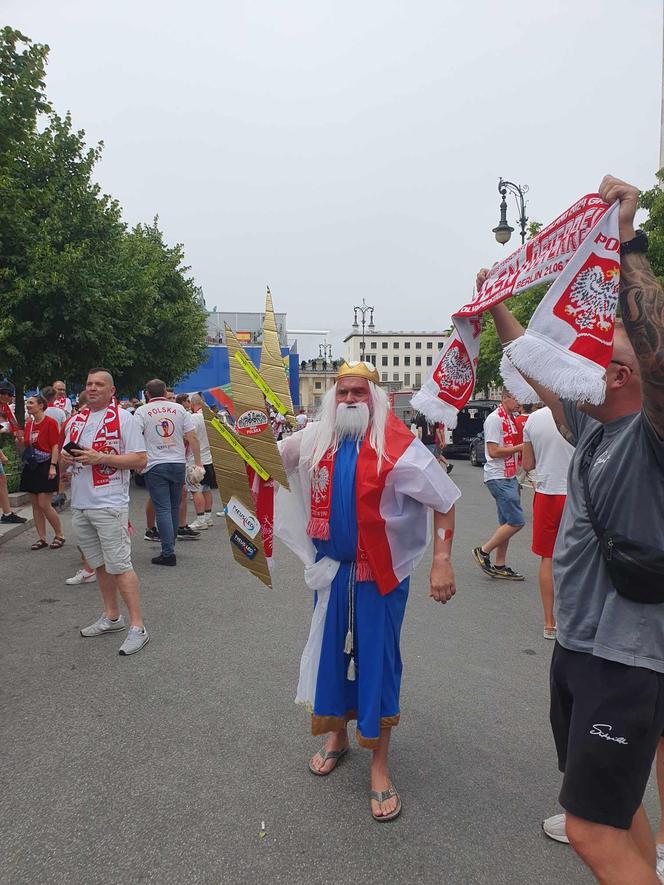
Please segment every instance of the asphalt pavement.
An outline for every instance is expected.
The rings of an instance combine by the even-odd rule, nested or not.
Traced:
[[[84,885],[127,883],[289,883],[437,883],[441,885],[581,884],[593,881],[569,847],[549,841],[540,831],[541,818],[557,811],[559,780],[548,722],[547,674],[553,644],[543,639],[535,557],[530,553],[530,523],[513,542],[510,563],[528,576],[524,583],[492,582],[474,565],[469,551],[491,533],[496,515],[479,470],[456,460],[453,476],[461,488],[454,552],[458,594],[444,607],[427,598],[428,555],[413,577],[403,633],[402,721],[393,734],[391,765],[405,810],[395,823],[376,824],[369,815],[368,752],[356,747],[329,778],[314,778],[306,766],[321,739],[310,737],[308,715],[293,703],[300,654],[307,635],[312,604],[295,557],[279,546],[275,588],[269,591],[234,563],[221,519],[197,541],[180,542],[175,570],[149,564],[158,547],[143,540],[145,490],[132,488],[133,551],[151,641],[141,653],[124,659],[116,654],[124,634],[82,640],[78,629],[96,619],[101,609],[96,584],[68,588],[63,581],[78,569],[68,512],[62,517],[69,541],[61,551],[28,551],[36,533],[32,529],[0,547],[2,641],[0,660],[2,767],[0,797],[0,882]],[[651,783],[646,802],[655,821],[656,797]]]

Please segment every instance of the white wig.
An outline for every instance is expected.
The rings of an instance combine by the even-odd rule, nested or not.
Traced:
[[[336,384],[324,396],[319,410],[316,416],[316,439],[308,469],[313,472],[318,466],[322,458],[330,447],[336,452],[339,446],[339,438],[335,427],[337,406],[336,399]],[[385,454],[385,428],[390,407],[388,397],[384,390],[373,382],[368,381],[370,392],[370,404],[369,443],[377,454],[379,470]]]

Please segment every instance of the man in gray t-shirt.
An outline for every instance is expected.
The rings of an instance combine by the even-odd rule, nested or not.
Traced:
[[[554,553],[558,632],[551,665],[551,722],[563,779],[560,801],[566,812],[557,835],[544,828],[554,838],[567,839],[598,880],[611,885],[625,882],[657,885],[655,844],[641,801],[664,725],[664,605],[635,603],[616,594],[587,513],[579,467],[591,435],[603,424],[603,435],[589,469],[590,494],[601,525],[657,548],[664,549],[664,293],[645,256],[648,241],[632,227],[640,191],[611,176],[605,176],[598,191],[609,205],[618,200],[621,252],[620,303],[623,323],[616,323],[612,356],[605,375],[605,401],[600,405],[562,403],[552,392],[527,379],[551,411],[561,434],[576,448],[568,476],[568,495]],[[503,303],[491,309],[499,337],[505,344],[524,333]],[[477,280],[479,290],[488,272],[481,271]]]

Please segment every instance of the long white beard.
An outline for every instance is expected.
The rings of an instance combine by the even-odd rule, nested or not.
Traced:
[[[340,440],[345,438],[356,439],[362,438],[365,434],[368,428],[370,413],[367,403],[357,403],[353,404],[339,403],[337,406],[335,420],[335,428],[337,435]]]

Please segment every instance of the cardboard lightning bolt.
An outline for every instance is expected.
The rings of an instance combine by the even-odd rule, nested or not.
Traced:
[[[206,408],[204,413],[212,457],[220,493],[225,504],[226,522],[234,558],[242,566],[248,569],[268,587],[272,586],[269,567],[272,551],[272,514],[274,481],[288,489],[288,482],[271,426],[266,400],[278,411],[292,419],[293,410],[278,339],[271,299],[268,292],[261,366],[261,371],[257,370],[229,327],[225,328],[235,420],[234,430],[226,425]]]

